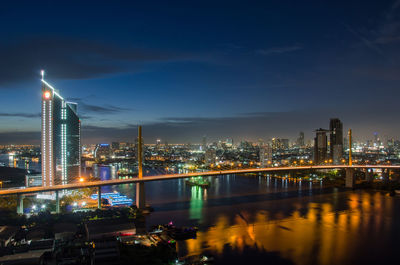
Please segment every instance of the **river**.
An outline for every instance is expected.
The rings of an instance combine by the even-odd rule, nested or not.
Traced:
[[[174,180],[150,182],[146,183],[146,200],[155,209],[146,219],[147,227],[172,221],[176,226],[199,226],[198,238],[178,242],[178,252],[181,257],[207,253],[216,259],[216,264],[293,264],[304,265],[319,264],[323,265],[338,264],[400,264],[399,248],[400,226],[400,196],[391,197],[384,192],[372,191],[352,191],[325,186],[320,183],[314,183],[277,178],[273,176],[245,175],[229,175],[210,178],[211,186],[207,189],[185,185],[184,180]],[[135,187],[132,183],[118,187],[110,187],[109,191],[116,190],[134,199]]]

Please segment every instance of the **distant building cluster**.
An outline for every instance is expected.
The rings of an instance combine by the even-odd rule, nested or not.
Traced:
[[[331,118],[328,129],[321,128],[316,129],[313,141],[305,139],[305,133],[301,131],[295,139],[276,137],[267,140],[261,139],[256,142],[244,141],[234,142],[233,138],[217,141],[210,141],[205,134],[197,144],[170,144],[162,139],[158,139],[152,144],[147,144],[141,147],[144,165],[147,170],[163,169],[163,173],[173,172],[182,173],[186,171],[198,171],[212,169],[224,169],[246,167],[263,167],[332,164],[343,164],[348,163],[348,154],[351,147],[354,162],[360,164],[400,163],[400,141],[392,138],[381,139],[377,133],[372,134],[374,138],[363,142],[350,140],[343,131],[343,123],[337,118]],[[42,79],[42,118],[41,145],[0,146],[0,166],[26,170],[26,177],[20,181],[26,182],[11,185],[38,186],[50,186],[60,184],[65,184],[82,181],[82,177],[89,179],[102,179],[104,174],[117,178],[134,177],[137,173],[138,139],[132,136],[132,142],[108,142],[81,146],[81,126],[76,103],[66,101],[55,88]],[[0,179],[3,186],[7,184]]]

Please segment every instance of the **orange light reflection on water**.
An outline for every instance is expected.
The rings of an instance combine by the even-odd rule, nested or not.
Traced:
[[[351,254],[357,243],[362,227],[368,226],[372,222],[379,228],[382,223],[382,214],[373,214],[385,207],[392,207],[389,201],[384,207],[381,194],[365,194],[351,193],[348,197],[348,209],[343,211],[334,211],[332,203],[307,203],[307,211],[303,216],[296,206],[290,217],[272,219],[267,211],[258,211],[252,216],[246,212],[239,212],[233,220],[229,220],[224,214],[220,213],[215,224],[205,232],[199,231],[196,239],[186,240],[186,247],[189,255],[199,255],[206,249],[220,255],[223,253],[226,244],[236,251],[241,252],[246,246],[255,247],[268,251],[279,252],[282,257],[291,260],[300,265],[317,264],[325,265],[332,264],[344,264],[351,259]],[[390,219],[387,219],[385,225],[389,225]]]

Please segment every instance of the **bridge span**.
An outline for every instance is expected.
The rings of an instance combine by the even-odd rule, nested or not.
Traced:
[[[62,185],[57,185],[45,187],[34,187],[26,188],[8,189],[0,190],[0,196],[4,196],[17,195],[19,199],[19,207],[17,208],[22,208],[23,195],[50,192],[56,192],[56,211],[59,212],[59,191],[98,187],[98,195],[101,195],[101,187],[104,186],[118,185],[136,183],[137,185],[136,203],[139,208],[144,208],[145,199],[144,190],[144,182],[157,181],[186,178],[196,176],[212,176],[247,173],[257,173],[283,171],[323,170],[330,169],[346,169],[346,187],[352,188],[354,184],[354,170],[359,169],[364,169],[367,173],[369,169],[373,169],[375,168],[385,170],[400,170],[400,165],[319,165],[310,166],[301,166],[279,167],[257,168],[238,169],[226,170],[216,170],[200,172],[196,172],[176,174],[171,174],[151,176],[147,176],[128,179],[119,179],[68,184]],[[101,196],[98,196],[98,206],[101,207]],[[17,210],[21,214],[21,209]]]

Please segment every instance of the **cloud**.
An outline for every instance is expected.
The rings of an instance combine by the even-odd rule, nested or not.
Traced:
[[[218,117],[164,117],[152,122],[142,123],[145,143],[153,143],[159,138],[170,143],[200,143],[203,136],[206,135],[209,142],[217,141],[222,139],[233,138],[236,142],[244,140],[257,141],[261,139],[266,140],[276,137],[295,139],[300,131],[305,132],[307,139],[313,139],[315,128],[329,128],[329,118],[337,117],[343,121],[345,129],[352,128],[354,133],[354,137],[358,139],[370,139],[373,132],[378,131],[380,135],[396,136],[400,128],[400,120],[386,114],[397,111],[395,105],[377,109],[370,109],[367,104],[364,108],[314,109],[290,111],[286,112],[254,112],[240,113],[234,116]],[[117,141],[134,142],[137,135],[137,124],[114,125],[100,126],[101,123],[82,123],[82,140],[83,144]],[[1,132],[0,137],[0,144],[10,144],[33,143],[40,144],[40,132]]]
[[[123,112],[131,110],[130,109],[113,106],[108,104],[101,106],[93,105],[84,103],[80,102],[82,103],[79,103],[80,108],[81,108],[86,112],[102,114],[113,114]]]
[[[302,46],[295,45],[293,46],[273,47],[271,48],[257,50],[256,53],[263,55],[268,55],[277,54],[288,53],[300,50],[304,49],[303,48]]]
[[[361,31],[365,34],[360,34],[361,30],[356,30],[349,26],[345,24],[346,29],[359,39],[369,48],[379,53],[379,54],[383,54],[383,45],[386,45],[400,42],[400,19],[398,9],[400,6],[400,0],[398,0],[393,2],[393,3],[387,11],[386,14],[379,19],[377,24],[374,26],[372,30],[365,30]],[[387,49],[385,46],[385,51]]]
[[[102,106],[89,104],[84,102],[84,99],[80,98],[69,98],[68,101],[73,101],[78,103],[78,107],[83,113],[87,113],[108,114],[114,114],[129,111],[133,110],[132,109],[115,106],[108,104],[100,105]]]
[[[73,38],[42,37],[38,38],[22,39],[12,42],[2,42],[0,45],[0,69],[0,86],[6,84],[30,80],[39,78],[39,73],[40,69],[46,69],[52,79],[83,79],[100,77],[109,74],[124,72],[134,72],[141,68],[144,63],[165,61],[182,60],[188,59],[191,55],[167,51],[152,50],[126,46],[123,47],[112,44]]]
[[[15,117],[30,118],[34,118],[39,117],[42,115],[39,113],[0,113],[0,117]]]
[[[380,47],[376,45],[374,41],[362,35],[362,34],[355,30],[353,28],[346,24],[344,24],[345,28],[351,33],[359,40],[368,48],[373,51],[383,56],[384,56],[384,52],[383,51]]]
[[[16,131],[12,132],[0,132],[0,144],[40,144],[41,134],[39,131],[27,131],[21,132]]]

